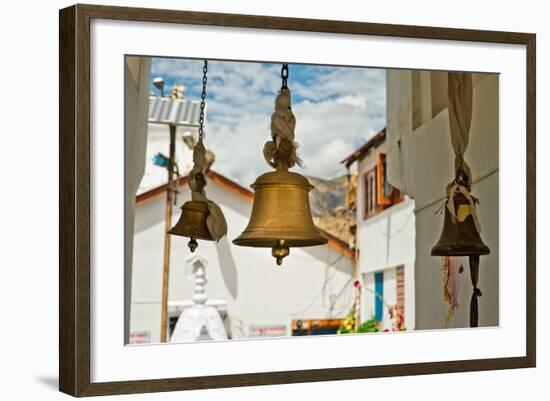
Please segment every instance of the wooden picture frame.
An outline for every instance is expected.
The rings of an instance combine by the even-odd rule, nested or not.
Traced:
[[[534,367],[536,360],[536,267],[535,263],[536,239],[536,170],[535,162],[536,80],[535,34],[353,22],[166,10],[84,5],[75,5],[61,10],[59,16],[59,67],[60,180],[59,199],[60,232],[59,241],[59,391],[75,396],[86,396],[213,388],[354,379],[471,371]],[[90,379],[91,348],[90,317],[90,216],[91,212],[90,201],[90,23],[94,19],[101,19],[195,25],[383,36],[406,38],[485,42],[526,46],[527,104],[526,134],[527,150],[526,283],[526,356],[514,357],[359,367],[351,367],[193,377],[92,383]]]

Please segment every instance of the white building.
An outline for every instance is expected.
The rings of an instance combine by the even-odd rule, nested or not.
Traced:
[[[443,297],[441,259],[430,255],[431,248],[439,239],[443,223],[443,215],[436,213],[444,201],[446,185],[454,178],[454,155],[451,144],[448,107],[447,72],[433,71],[387,70],[387,145],[388,181],[414,200],[414,218],[410,223],[415,225],[416,235],[415,250],[411,253],[416,256],[414,272],[415,294],[415,329],[434,329],[443,327],[448,306]],[[480,258],[479,285],[483,295],[479,299],[479,326],[493,326],[499,324],[499,136],[499,74],[472,74],[473,88],[473,108],[469,144],[464,157],[473,174],[473,193],[480,201],[477,210],[481,228],[481,237],[491,250],[491,254]],[[468,264],[460,276],[459,307],[448,327],[468,327],[470,298],[472,294]]]
[[[187,246],[188,238],[172,236],[169,288],[169,321],[171,330],[183,308],[190,306],[194,285],[190,266],[198,255],[206,262],[206,285],[207,305],[215,306],[221,314],[229,338],[238,338],[325,333],[334,333],[353,302],[352,270],[354,253],[345,243],[327,234],[329,241],[327,245],[305,248],[293,248],[281,267],[276,265],[270,249],[239,247],[232,244],[231,240],[238,236],[246,226],[251,212],[253,193],[220,174],[210,170],[206,190],[209,197],[220,205],[228,222],[228,235],[218,242],[199,241],[199,248],[191,254]],[[135,213],[130,320],[130,342],[159,342],[160,336],[163,249],[166,184],[140,193],[136,199]],[[178,206],[191,198],[185,176],[179,180]],[[172,223],[176,222],[180,213],[179,206],[173,209]]]
[[[381,328],[391,330],[392,322],[389,312],[390,307],[397,307],[405,318],[405,327],[409,330],[415,328],[415,303],[414,280],[415,246],[415,230],[414,201],[389,184],[387,179],[386,168],[386,155],[387,151],[386,130],[385,128],[344,160],[347,166],[357,162],[357,195],[356,208],[357,218],[356,239],[359,252],[358,262],[363,284],[360,309],[362,322],[374,317],[381,323]]]

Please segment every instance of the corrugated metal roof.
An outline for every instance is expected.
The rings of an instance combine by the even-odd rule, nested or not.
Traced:
[[[167,97],[150,96],[148,122],[152,123],[173,124],[179,126],[199,127],[200,107],[200,102],[186,99],[174,99]]]

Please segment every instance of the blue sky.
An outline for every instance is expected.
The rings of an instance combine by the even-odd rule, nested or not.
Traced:
[[[346,173],[339,161],[385,126],[386,91],[385,90],[385,70],[350,67],[332,67],[290,64],[288,85],[292,94],[292,108],[296,118],[296,140],[299,144],[298,152],[305,165],[300,173],[329,179]],[[262,157],[263,144],[270,139],[270,117],[273,112],[274,99],[281,85],[280,71],[282,64],[249,62],[209,61],[207,95],[207,113],[205,133],[205,146],[216,154],[216,160],[213,169],[248,187],[260,173],[271,170]],[[162,76],[166,82],[165,91],[169,95],[174,84],[181,83],[186,87],[184,94],[187,98],[199,100],[202,83],[202,60],[193,60],[153,58],[151,78]],[[151,85],[151,92],[158,93],[155,88]]]

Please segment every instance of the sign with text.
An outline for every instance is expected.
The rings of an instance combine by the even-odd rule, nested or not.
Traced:
[[[132,331],[130,334],[129,344],[145,344],[150,343],[150,331],[144,330],[140,331]]]
[[[249,337],[279,337],[287,335],[287,325],[275,324],[271,325],[249,325]]]

